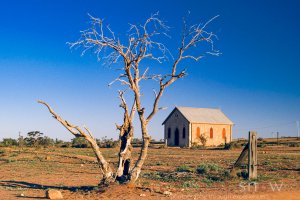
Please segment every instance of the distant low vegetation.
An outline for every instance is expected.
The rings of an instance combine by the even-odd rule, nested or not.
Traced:
[[[90,143],[86,141],[83,137],[76,137],[72,139],[70,140],[72,141],[65,141],[57,139],[53,139],[45,135],[39,131],[30,131],[32,132],[28,132],[26,137],[21,136],[17,139],[9,138],[3,138],[3,139],[0,143],[0,147],[12,147],[16,146],[21,147],[37,147],[35,148],[43,147],[47,147],[70,148],[91,148]],[[96,139],[97,143],[100,148],[114,148],[119,146],[119,141],[112,138],[108,138],[105,136],[100,139]],[[142,143],[140,138],[134,138],[132,142],[133,146],[141,146]],[[153,144],[161,144],[163,143],[162,139],[161,141],[151,140],[152,145]]]
[[[45,135],[39,131],[30,131],[32,132],[28,132],[26,137],[21,136],[17,139],[9,138],[3,138],[3,139],[0,143],[0,147],[12,147],[16,146],[21,147],[37,147],[35,148],[44,147],[52,147],[67,148],[71,147],[76,148],[90,148],[90,145],[84,138],[80,137],[76,137],[74,138],[69,142],[57,139],[53,139],[47,136],[43,136]],[[109,139],[106,137],[101,138],[103,139],[96,139],[98,144],[100,148],[113,148],[118,146],[118,141],[117,141],[113,139]]]
[[[0,147],[12,147],[16,146],[21,147],[35,147],[37,148],[44,147],[73,148],[91,148],[90,144],[82,137],[75,137],[69,141],[65,141],[51,138],[45,135],[39,131],[32,131],[28,132],[26,137],[21,136],[17,139],[9,138],[3,138],[0,142]],[[297,138],[293,137],[281,137],[278,141],[273,138],[258,138],[258,142],[257,146],[260,148],[263,148],[267,146],[278,145],[283,145],[291,147],[299,147],[300,143],[298,142]],[[97,143],[100,148],[114,148],[119,147],[119,141],[112,138],[108,138],[105,136],[100,139],[96,139]],[[236,149],[243,148],[247,143],[247,139],[238,139],[226,144],[222,144],[217,147],[218,149],[222,148],[226,150]],[[150,146],[152,147],[161,148],[165,147],[163,140],[156,141],[152,138]],[[133,138],[132,143],[133,147],[140,147],[142,143],[141,139],[137,138]],[[203,145],[199,145],[197,142],[192,145],[192,149],[206,149],[207,147]],[[206,144],[204,140],[202,144]]]
[[[298,138],[294,137],[280,137],[282,138],[278,138],[278,140],[275,138],[258,138],[257,141],[257,147],[262,148],[267,147],[265,146],[282,145],[292,147],[299,147],[300,145]],[[241,148],[245,146],[247,144],[247,140],[245,139],[238,139],[224,145],[224,149],[230,150],[231,149]]]

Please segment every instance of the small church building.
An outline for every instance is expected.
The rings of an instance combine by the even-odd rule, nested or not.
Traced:
[[[190,147],[195,144],[201,146],[200,137],[202,135],[207,139],[206,146],[216,146],[222,144],[228,143],[232,141],[232,130],[233,122],[219,109],[203,108],[181,107],[175,107],[169,115],[162,124],[164,125],[164,138],[167,146],[171,146]]]

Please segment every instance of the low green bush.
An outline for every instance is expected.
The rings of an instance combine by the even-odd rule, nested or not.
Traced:
[[[241,146],[241,144],[236,142],[233,142],[225,144],[224,149],[229,150],[237,148],[240,148]]]
[[[90,147],[90,144],[89,143],[85,138],[81,137],[76,137],[72,139],[72,147],[79,148],[86,148]]]
[[[291,147],[300,147],[300,143],[289,143],[288,146]]]
[[[260,137],[256,140],[259,141],[263,141],[263,138]]]
[[[262,148],[266,146],[266,144],[262,143],[258,143],[257,146],[258,147]]]
[[[184,165],[177,167],[176,170],[178,172],[193,172],[194,171],[191,167]]]
[[[221,170],[220,166],[216,164],[212,163],[205,163],[198,165],[196,169],[196,172],[199,174],[206,174],[212,172],[217,172]]]
[[[17,140],[10,138],[5,138],[0,142],[0,146],[6,147],[17,146],[18,144]]]
[[[205,177],[206,178],[204,178],[201,180],[202,182],[207,184],[208,186],[212,185],[213,181],[213,180],[210,179]]]
[[[0,156],[4,156],[5,154],[5,150],[0,150]]]
[[[119,145],[119,141],[117,140],[113,140],[111,137],[110,139],[105,136],[105,138],[104,136],[101,140],[97,140],[97,143],[100,148],[114,148],[118,146]]]
[[[246,180],[247,178],[248,180],[248,172],[244,170],[243,171],[237,172],[237,176],[240,177],[241,177]]]
[[[202,145],[200,145],[197,143],[193,143],[191,149],[206,149],[206,147]]]
[[[192,176],[189,174],[180,174],[180,175],[177,173],[159,172],[145,172],[144,174],[143,172],[141,176],[146,179],[152,180],[156,180],[164,182],[176,182],[180,180],[181,181],[187,181],[192,180]]]
[[[183,182],[182,187],[185,188],[199,188],[199,184],[193,180],[189,181],[187,181]]]
[[[206,174],[208,172],[208,168],[207,165],[202,164],[198,166],[196,170],[197,173],[200,174]]]

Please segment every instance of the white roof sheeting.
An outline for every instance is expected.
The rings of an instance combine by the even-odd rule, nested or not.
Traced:
[[[220,109],[204,108],[181,107],[180,107],[176,107],[166,119],[163,123],[163,125],[177,108],[190,123],[201,123],[220,124],[228,124],[232,125],[234,124]]]

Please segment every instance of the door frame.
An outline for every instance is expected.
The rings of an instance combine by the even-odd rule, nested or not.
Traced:
[[[174,146],[179,146],[179,139],[180,141],[179,133],[179,129],[177,128],[175,129],[174,140]]]

